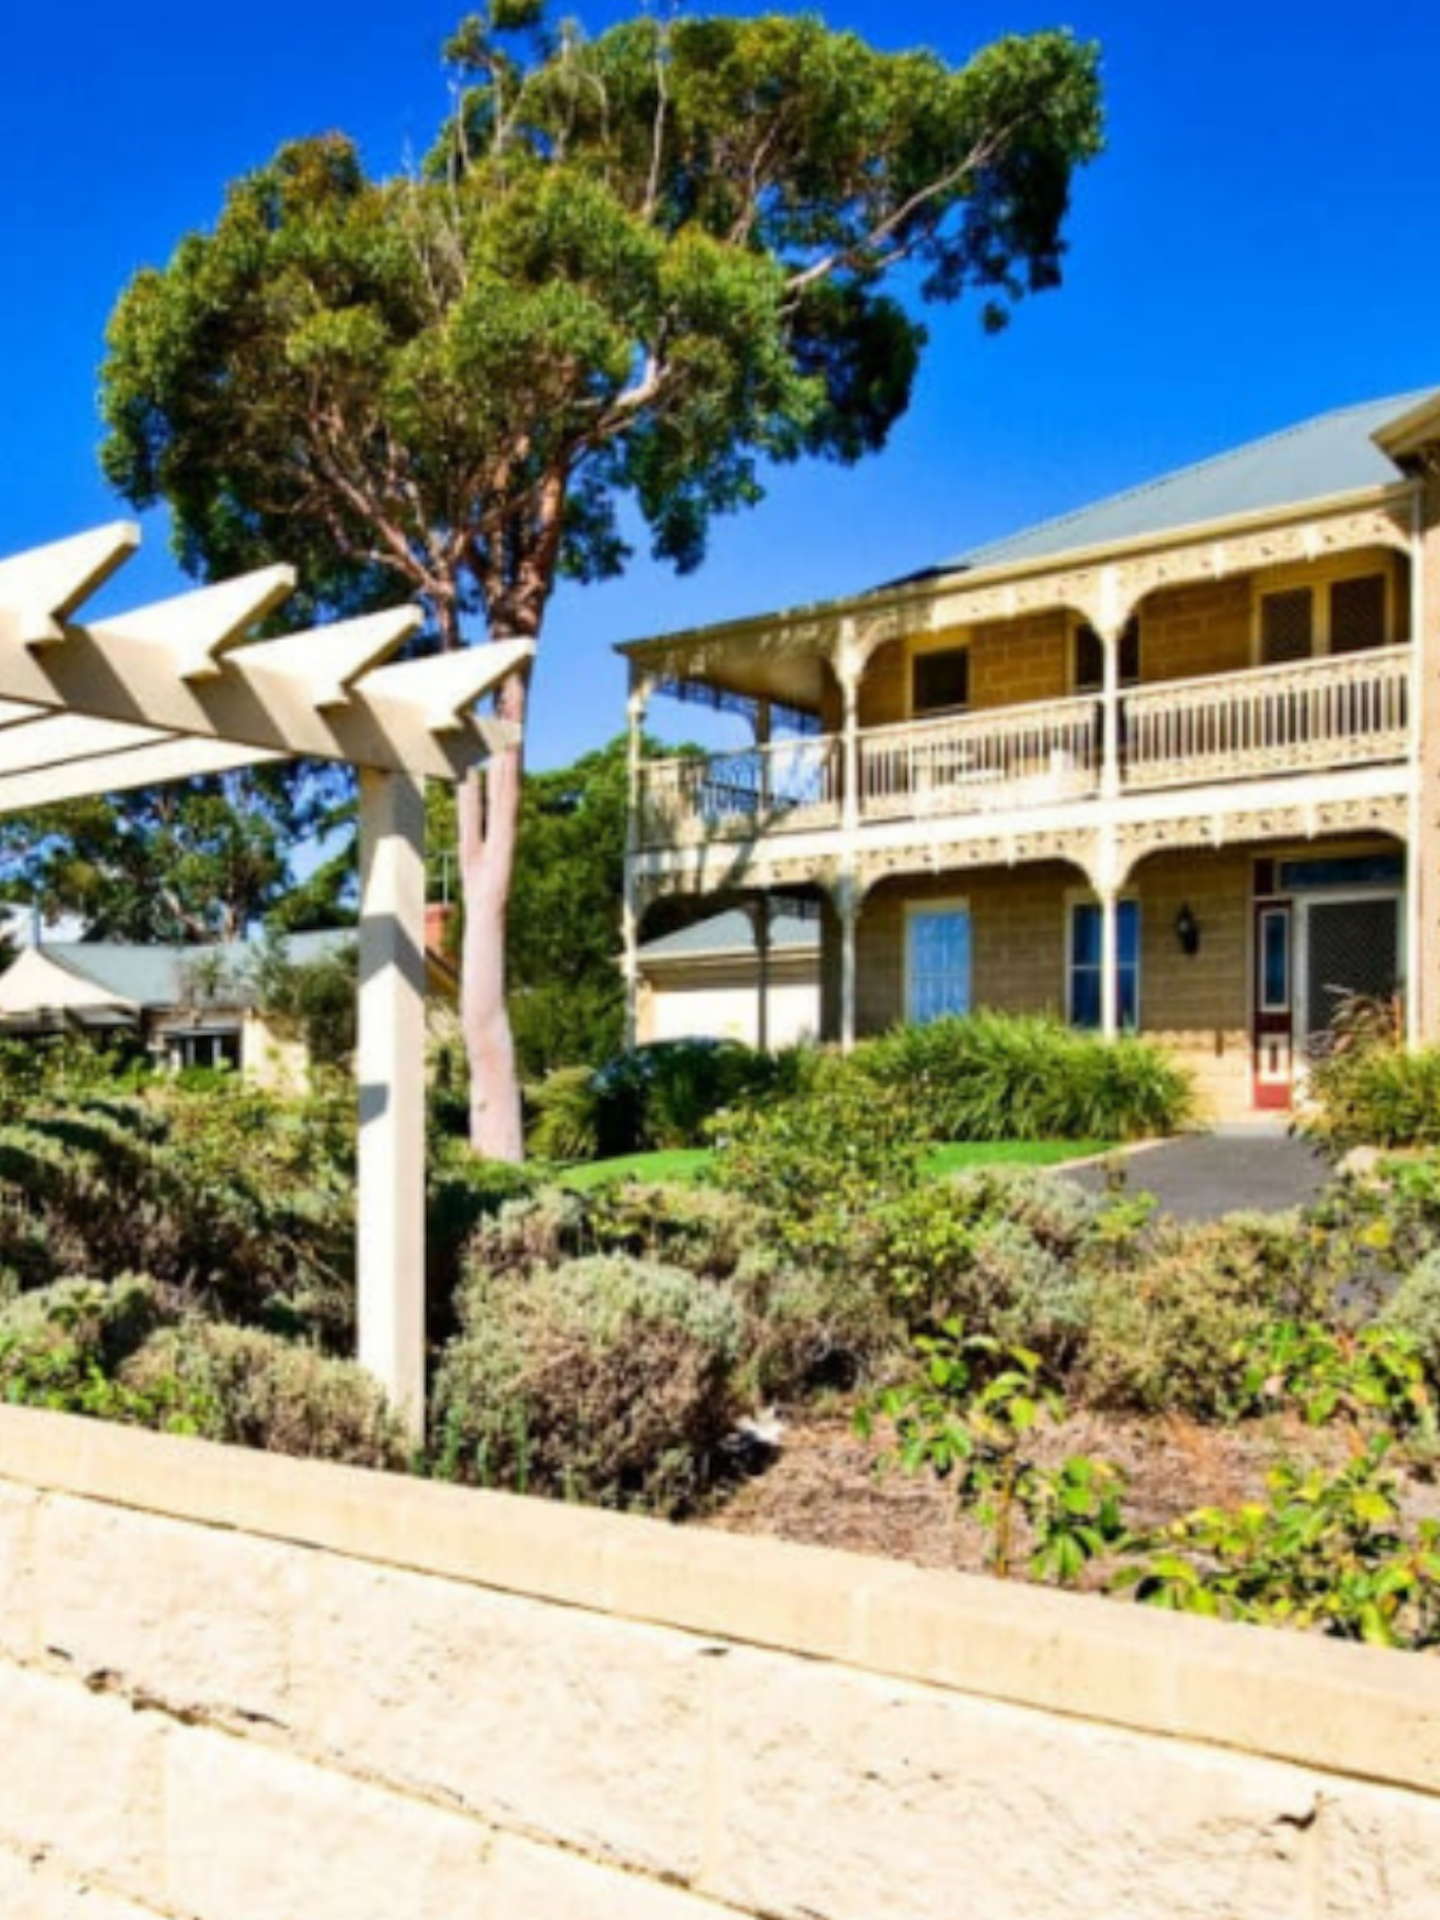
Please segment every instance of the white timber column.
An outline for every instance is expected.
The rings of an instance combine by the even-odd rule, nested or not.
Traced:
[[[860,819],[858,693],[865,662],[863,653],[857,643],[853,622],[842,621],[840,638],[834,658],[834,667],[842,698],[842,742],[843,782],[841,820],[848,854],[852,850]]]
[[[625,994],[625,1045],[631,1049],[637,1044],[639,1009],[639,976],[638,957],[640,906],[636,867],[640,850],[643,764],[643,732],[651,688],[649,680],[633,672],[627,707],[628,735],[627,776],[627,840],[624,867],[622,910],[623,971]]]
[[[1435,876],[1440,853],[1437,809],[1440,805],[1440,598],[1440,477],[1428,470],[1417,489],[1412,508],[1410,629],[1412,656],[1409,696],[1409,746],[1412,786],[1407,825],[1405,865],[1406,964],[1405,1007],[1407,1043],[1412,1047],[1440,1042],[1440,889]]]
[[[771,901],[768,893],[763,893],[753,904],[752,913],[757,955],[757,1000],[756,1045],[760,1051],[769,1051],[769,1004],[771,937]]]
[[[841,925],[841,1002],[840,1039],[842,1052],[850,1052],[854,1047],[856,1036],[857,976],[857,929],[860,906],[860,890],[853,877],[847,876],[840,880],[835,890],[835,901]]]
[[[1096,630],[1101,642],[1103,669],[1101,704],[1102,735],[1101,746],[1102,751],[1100,790],[1103,797],[1111,800],[1120,793],[1120,637],[1124,624],[1122,620],[1107,622]]]
[[[381,1382],[414,1438],[422,1438],[425,1424],[425,1095],[424,812],[423,781],[412,775],[361,768],[360,773],[360,908],[357,1067],[359,1114],[357,1221],[358,1358]]]
[[[1118,933],[1118,890],[1107,885],[1099,892],[1101,944],[1100,952],[1101,1030],[1104,1039],[1113,1040],[1119,1032],[1119,956]]]
[[[755,701],[752,717],[754,743],[757,749],[758,769],[757,787],[762,816],[768,811],[772,796],[771,757],[768,750],[772,740],[772,705],[769,699],[761,697]]]

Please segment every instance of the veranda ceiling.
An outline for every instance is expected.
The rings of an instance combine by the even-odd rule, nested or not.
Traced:
[[[277,566],[87,624],[76,613],[139,545],[139,528],[119,523],[0,561],[0,813],[293,757],[314,757],[424,777],[458,778],[500,741],[503,724],[475,713],[474,702],[533,650],[527,642],[509,642],[396,664],[389,659],[420,624],[420,613],[408,607],[267,640],[246,640],[254,625],[281,605],[296,585],[292,568]]]

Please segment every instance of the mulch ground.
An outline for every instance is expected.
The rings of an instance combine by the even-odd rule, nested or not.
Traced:
[[[908,1475],[885,1460],[890,1437],[882,1424],[868,1440],[856,1434],[849,1406],[824,1413],[803,1412],[785,1424],[781,1448],[767,1467],[738,1485],[726,1502],[701,1522],[709,1527],[882,1555],[931,1567],[983,1570],[987,1537],[976,1524],[959,1516],[947,1485],[928,1474]],[[1264,1495],[1266,1472],[1282,1457],[1297,1462],[1344,1459],[1344,1438],[1274,1421],[1219,1427],[1180,1418],[1120,1419],[1082,1412],[1046,1434],[1038,1450],[1048,1463],[1078,1453],[1109,1461],[1124,1471],[1128,1484],[1124,1510],[1133,1528],[1154,1528],[1200,1505],[1236,1505]],[[1440,1513],[1440,1491],[1415,1480],[1405,1503],[1417,1512]]]

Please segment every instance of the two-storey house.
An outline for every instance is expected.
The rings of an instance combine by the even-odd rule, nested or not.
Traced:
[[[1190,1064],[1215,1115],[1285,1106],[1341,994],[1402,992],[1411,1039],[1440,1035],[1440,391],[1341,409],[861,596],[629,644],[632,808],[626,911],[629,980],[648,904],[675,890],[753,910],[760,933],[781,898],[820,902],[823,1033],[843,1043],[896,1022],[979,1006],[1052,1012],[1108,1034],[1132,1028],[1162,1040]],[[703,699],[747,714],[754,742],[742,751],[641,761],[638,735],[656,693]]]

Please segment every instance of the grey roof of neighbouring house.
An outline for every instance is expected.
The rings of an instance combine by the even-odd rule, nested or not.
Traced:
[[[1077,550],[1097,548],[1219,520],[1293,506],[1391,484],[1402,477],[1399,467],[1376,445],[1373,434],[1432,396],[1432,388],[1331,411],[977,548],[909,576],[913,580],[984,567],[1017,565]]]
[[[40,944],[37,952],[120,1000],[138,1007],[156,1009],[183,1005],[190,993],[186,976],[198,965],[220,968],[225,981],[232,982],[257,958],[260,950],[254,941],[167,946],[132,943],[68,941]],[[287,958],[298,965],[313,962],[356,940],[355,929],[300,933],[284,937],[283,946]],[[212,1005],[236,1005],[236,995],[223,992],[198,996]]]
[[[750,913],[738,907],[711,916],[642,944],[637,952],[641,961],[752,955],[756,952],[755,930]],[[818,953],[820,942],[819,917],[781,909],[772,912],[769,943],[771,952]]]

